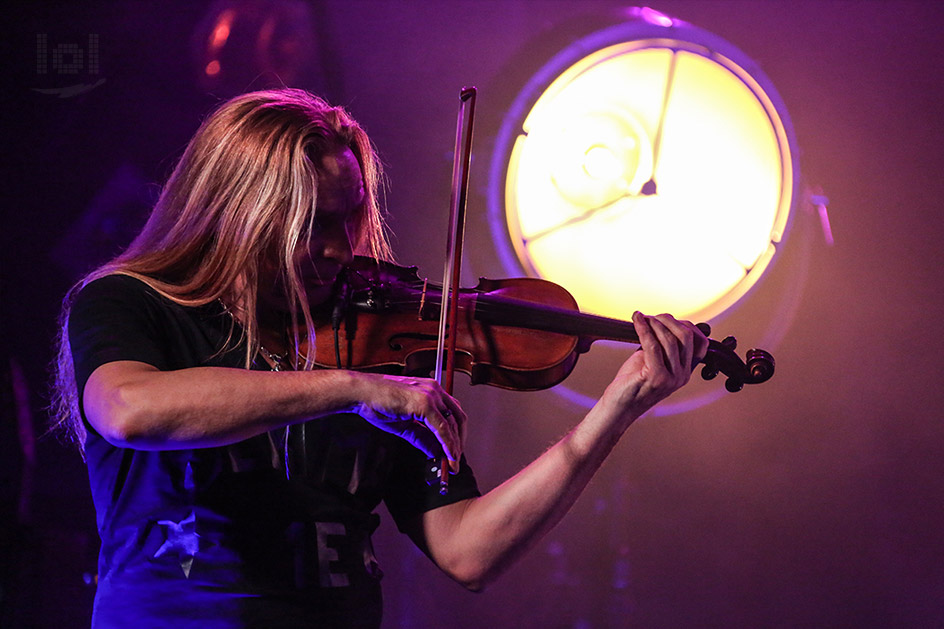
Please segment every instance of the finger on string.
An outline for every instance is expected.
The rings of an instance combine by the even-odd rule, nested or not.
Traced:
[[[692,371],[697,363],[694,359],[694,347],[696,335],[701,335],[701,333],[694,325],[689,322],[682,322],[669,315],[663,315],[658,318],[677,339],[677,345],[682,349],[679,362],[680,366],[688,366]]]
[[[646,358],[646,363],[652,368],[659,366],[664,366],[665,358],[660,346],[658,338],[655,335],[650,324],[650,318],[636,310],[632,318],[637,335],[640,341],[640,347]]]
[[[696,363],[702,361],[707,354],[707,351],[709,347],[709,342],[708,335],[710,332],[706,333],[696,325],[696,348],[694,354],[695,358],[697,358]]]
[[[708,335],[711,329],[705,324],[694,324],[689,321],[680,321],[677,323],[692,333],[692,344],[691,361],[692,371],[705,357],[709,346]],[[703,327],[707,329],[707,331]]]
[[[658,339],[663,356],[664,364],[670,373],[674,374],[678,373],[678,367],[681,363],[680,348],[680,341],[665,324],[660,317],[666,316],[664,315],[650,317],[650,325],[654,334]]]

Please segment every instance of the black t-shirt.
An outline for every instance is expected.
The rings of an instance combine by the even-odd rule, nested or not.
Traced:
[[[380,520],[373,511],[382,500],[399,525],[430,509],[478,495],[473,474],[466,464],[451,480],[449,495],[443,497],[425,479],[426,456],[401,439],[383,432],[356,415],[344,414],[306,422],[223,447],[154,451],[119,448],[107,442],[86,422],[88,469],[102,543],[93,627],[198,627],[202,629],[246,627],[377,627],[381,616],[380,572],[369,538]],[[136,278],[114,274],[84,286],[73,305],[68,326],[80,401],[91,372],[105,363],[122,360],[142,361],[165,371],[202,366],[241,368],[246,349],[236,344],[240,331],[219,303],[193,309],[173,303]],[[254,369],[268,368],[260,359]]]

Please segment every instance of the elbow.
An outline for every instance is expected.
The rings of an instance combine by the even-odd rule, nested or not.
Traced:
[[[474,593],[482,593],[497,579],[498,571],[492,572],[482,572],[455,577],[454,578],[467,590]]]
[[[502,570],[498,567],[489,565],[482,561],[472,559],[463,561],[458,561],[444,568],[447,574],[455,581],[471,592],[481,593],[496,580]]]
[[[86,414],[90,423],[107,442],[118,447],[136,447],[149,439],[146,429],[148,414],[145,401],[138,387],[134,385],[123,385],[111,389],[107,394],[95,397],[86,404]]]
[[[489,583],[484,580],[472,580],[470,581],[462,582],[463,587],[464,587],[469,591],[475,593],[483,593]]]
[[[467,590],[476,593],[480,593],[484,591],[490,583],[490,582],[484,575],[478,574],[451,573],[449,576]]]
[[[204,427],[199,425],[195,428],[188,423],[184,411],[190,403],[186,390],[179,387],[168,387],[155,366],[128,361],[116,361],[101,366],[92,373],[87,382],[83,394],[85,417],[97,433],[109,443],[117,447],[139,449],[167,449],[183,437],[192,439],[202,437]]]
[[[487,585],[484,575],[473,572],[449,572],[449,576],[467,590],[472,592],[479,593],[484,591]]]
[[[427,512],[417,524],[423,527],[411,532],[413,539],[446,575],[471,592],[481,592],[488,588],[516,559],[524,549],[524,544],[517,542],[514,536],[508,538],[500,532],[505,530],[506,521],[482,516],[482,512],[477,506],[482,498],[470,498]]]

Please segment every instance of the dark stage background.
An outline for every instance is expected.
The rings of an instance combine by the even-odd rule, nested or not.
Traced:
[[[829,199],[835,246],[828,248],[813,216],[800,211],[772,279],[716,331],[737,334],[746,345],[768,338],[779,363],[775,380],[684,414],[644,418],[633,427],[572,512],[529,556],[484,594],[467,593],[440,574],[386,522],[375,540],[385,577],[387,627],[944,626],[944,433],[939,365],[944,352],[942,279],[942,84],[944,11],[937,2],[653,1],[653,7],[728,39],[757,61],[776,85],[794,121],[805,188],[821,187]],[[62,629],[88,625],[97,537],[83,466],[77,456],[43,434],[46,378],[59,299],[78,275],[125,243],[202,117],[218,99],[198,83],[193,47],[212,4],[179,2],[23,3],[3,40],[6,73],[2,203],[2,346],[4,379],[0,470],[3,485],[3,625]],[[486,168],[503,111],[532,72],[569,41],[616,20],[623,2],[384,2],[331,0],[311,5],[307,19],[291,20],[307,64],[282,68],[293,84],[325,93],[360,119],[382,152],[390,182],[387,197],[398,257],[437,278],[441,267],[458,89],[472,83],[480,89],[465,280],[502,274],[485,217]],[[461,385],[458,394],[473,420],[468,450],[484,489],[493,487],[529,461],[578,420],[583,410],[551,392],[516,394]],[[47,33],[49,48],[98,34],[99,72],[66,77],[38,73],[37,34]],[[581,359],[574,381],[588,391],[601,392],[610,363],[591,354]],[[68,98],[41,91],[101,81],[101,85]]]

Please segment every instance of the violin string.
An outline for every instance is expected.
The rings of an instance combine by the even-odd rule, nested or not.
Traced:
[[[439,310],[441,299],[438,295],[437,286],[426,281],[418,279],[401,283],[407,290],[407,295],[394,291],[394,298],[386,300],[386,304],[394,308],[410,307],[419,309],[423,302],[423,295],[426,294],[426,303]],[[493,303],[487,299],[476,299],[474,310],[485,315],[501,314],[514,304]],[[388,286],[382,281],[378,282],[367,276],[359,270],[352,269],[353,273],[359,277],[368,288],[373,287],[382,289]],[[633,329],[632,322],[603,317],[606,322],[614,326],[625,327],[628,331]],[[460,299],[458,310],[464,312],[471,310],[474,306],[467,305]],[[578,311],[571,312],[567,310],[566,315],[583,314]],[[532,303],[525,300],[515,300],[527,305]],[[537,307],[542,304],[533,304]],[[414,291],[411,295],[409,291]]]
[[[485,317],[502,315],[509,312],[509,308],[513,308],[515,304],[497,304],[491,303],[486,299],[480,299],[473,305],[460,302],[457,309],[461,312],[475,311]],[[596,319],[596,323],[611,327],[602,335],[625,340],[634,340],[635,332],[632,322],[603,317]],[[422,299],[410,296],[389,300],[385,303],[392,309],[401,308],[405,310],[419,310]],[[556,314],[567,317],[574,316],[593,316],[575,311],[571,311],[560,308],[557,312],[547,313],[552,316]],[[430,299],[427,303],[438,311],[440,299]],[[519,300],[525,306],[541,307],[543,305]],[[628,333],[629,339],[625,338]]]
[[[486,299],[478,299],[474,307],[474,310],[485,313],[499,313],[515,304],[496,304],[491,302]],[[419,308],[424,302],[420,295],[415,297],[409,296],[386,300],[385,303],[392,307],[402,307],[407,306]],[[437,308],[440,306],[440,298],[431,298],[428,296],[425,303]],[[473,306],[463,303],[461,300],[457,308],[462,311],[467,311],[473,309]],[[543,304],[533,304],[524,300],[519,300],[524,306],[531,305],[538,307]],[[581,314],[576,311],[572,314]]]

